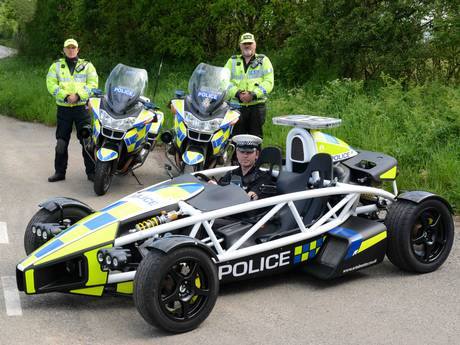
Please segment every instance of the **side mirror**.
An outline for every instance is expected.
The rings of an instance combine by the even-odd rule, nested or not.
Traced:
[[[168,131],[164,131],[160,136],[160,140],[161,139],[163,143],[168,144],[172,142],[173,137],[172,133]]]
[[[90,137],[92,130],[92,129],[91,125],[85,125],[80,129],[79,134],[79,135],[82,139],[86,139]]]
[[[235,102],[229,102],[230,109],[234,110],[235,109],[241,109],[241,105],[239,103]]]
[[[175,93],[175,98],[181,99],[185,97],[185,92],[182,90],[176,90]]]
[[[141,96],[139,99],[139,101],[143,104],[146,109],[151,110],[159,109],[159,108],[155,103],[151,102],[148,98]]]
[[[91,92],[92,96],[97,97],[101,97],[103,94],[102,90],[94,88],[95,89],[91,89]]]
[[[144,105],[146,109],[151,110],[156,110],[160,108],[155,104],[156,103],[151,102],[145,102]]]

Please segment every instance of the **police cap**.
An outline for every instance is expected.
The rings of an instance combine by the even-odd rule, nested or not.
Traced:
[[[70,46],[76,46],[74,47],[78,48],[78,44],[76,40],[72,38],[67,39],[64,43],[64,48]]]
[[[241,152],[253,152],[260,148],[261,143],[262,145],[262,139],[259,137],[254,135],[244,134],[240,134],[242,135],[237,135],[232,138],[232,140],[235,145],[237,150]]]
[[[250,33],[245,33],[240,36],[240,44],[249,43],[254,43],[255,41],[254,35]]]

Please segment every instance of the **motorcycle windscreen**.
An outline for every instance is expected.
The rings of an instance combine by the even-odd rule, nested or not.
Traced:
[[[228,89],[230,85],[230,71],[226,68],[209,65],[201,62],[195,69],[189,81],[188,88],[192,103],[195,109],[197,109],[201,115],[208,116],[223,103],[226,97]]]
[[[105,85],[106,99],[109,106],[113,111],[119,114],[124,113],[131,107],[136,104],[139,98],[143,94],[148,82],[147,70],[132,67],[121,64],[118,64],[111,72],[107,80]]]

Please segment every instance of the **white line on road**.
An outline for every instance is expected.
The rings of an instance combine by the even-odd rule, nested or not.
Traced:
[[[22,315],[22,310],[20,300],[19,293],[17,289],[16,280],[14,276],[3,276],[1,278],[3,287],[4,295],[6,310],[8,316],[18,316]]]
[[[6,222],[0,222],[0,244],[7,244],[9,243],[7,231],[7,226]]]

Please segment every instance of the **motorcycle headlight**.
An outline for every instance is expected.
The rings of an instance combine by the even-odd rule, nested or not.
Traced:
[[[218,130],[223,120],[222,118],[213,119],[208,121],[204,121],[197,118],[191,113],[189,112],[185,112],[184,121],[187,126],[191,129],[193,129],[202,132],[214,132]]]
[[[115,130],[122,131],[126,131],[133,127],[134,124],[136,120],[136,117],[131,117],[120,119],[116,119],[110,116],[105,110],[101,109],[100,112],[99,120],[100,120],[102,126],[105,127]]]

